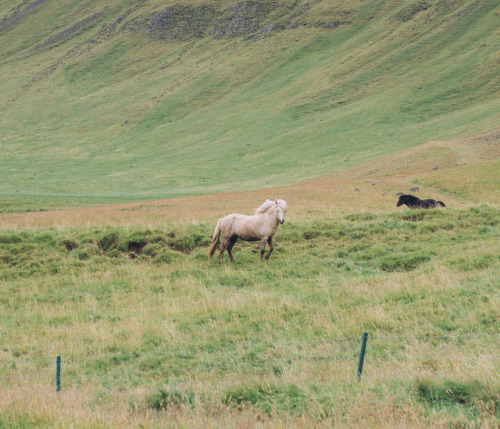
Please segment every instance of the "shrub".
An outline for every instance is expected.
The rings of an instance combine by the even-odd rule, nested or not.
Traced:
[[[107,234],[102,237],[98,242],[99,247],[106,252],[116,248],[118,244],[120,239],[120,235],[116,231]]]
[[[66,238],[68,239],[62,239],[60,242],[61,245],[69,252],[70,252],[79,247],[79,244],[77,240],[70,238]]]
[[[208,243],[208,239],[204,235],[193,233],[187,232],[182,234],[178,235],[172,239],[171,244],[172,249],[186,253],[188,253],[192,250],[197,246],[203,243],[206,244]]]

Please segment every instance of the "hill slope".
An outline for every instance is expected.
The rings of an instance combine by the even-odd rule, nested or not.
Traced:
[[[250,2],[188,0],[182,2],[78,1],[25,0],[0,3],[0,140],[0,201],[15,203],[35,198],[42,207],[64,206],[150,199],[286,185],[350,167],[436,139],[450,139],[497,126],[500,112],[499,29],[500,4],[493,0],[471,1],[322,1]]]

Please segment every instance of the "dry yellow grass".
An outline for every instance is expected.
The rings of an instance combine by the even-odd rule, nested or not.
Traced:
[[[278,332],[283,321],[277,311],[284,306],[290,314],[301,309],[301,303],[291,295],[279,292],[275,298],[268,291],[256,286],[222,294],[215,288],[205,286],[188,274],[175,286],[183,290],[180,295],[140,299],[152,284],[172,288],[170,275],[177,267],[142,265],[128,265],[111,271],[85,271],[75,279],[75,284],[111,282],[122,277],[129,279],[129,295],[114,291],[107,302],[121,322],[117,325],[105,319],[94,323],[90,319],[74,316],[82,308],[99,314],[100,308],[93,297],[87,296],[84,303],[67,303],[63,308],[46,302],[43,318],[48,320],[55,316],[73,321],[70,325],[52,326],[44,320],[45,334],[54,340],[47,342],[32,337],[33,333],[22,331],[17,338],[18,351],[28,351],[33,343],[45,347],[40,356],[55,356],[63,348],[66,355],[83,357],[82,361],[63,361],[65,386],[58,397],[53,390],[53,362],[40,370],[38,362],[28,361],[0,385],[0,410],[6,423],[12,414],[13,425],[19,424],[21,415],[27,425],[65,428],[69,426],[84,427],[162,427],[166,422],[173,427],[289,427],[294,428],[317,427],[373,427],[448,428],[450,424],[467,425],[471,420],[465,415],[452,416],[441,409],[427,415],[424,405],[415,400],[408,385],[420,379],[447,379],[467,383],[476,381],[493,386],[498,378],[497,343],[486,342],[473,334],[464,337],[460,344],[442,339],[419,338],[420,332],[416,327],[412,337],[370,336],[362,385],[355,378],[356,357],[325,362],[299,360],[278,375],[270,372],[253,375],[236,373],[229,376],[215,372],[197,372],[178,381],[177,387],[182,391],[194,391],[196,406],[193,410],[184,404],[173,404],[160,412],[146,405],[152,391],[151,384],[138,387],[103,371],[94,375],[80,375],[89,344],[95,344],[89,359],[118,350],[124,342],[133,350],[141,348],[141,340],[153,325],[161,331],[162,338],[185,349],[179,330],[179,315],[189,309],[190,315],[239,312],[248,305],[256,309],[269,309],[257,317],[274,323]],[[383,326],[391,333],[399,326],[412,324],[416,316],[399,304],[381,305],[386,297],[429,291],[433,294],[456,296],[464,291],[473,274],[436,265],[428,272],[403,272],[385,276],[353,277],[349,275],[341,276],[335,286],[335,294],[321,312],[308,314],[307,325],[312,330],[328,330],[335,337],[343,331],[360,331],[360,319],[365,326]],[[225,392],[253,383],[265,386],[278,384],[296,386],[310,398],[309,410],[302,415],[267,413],[244,403],[241,408],[223,402]],[[345,344],[325,341],[311,344],[276,344],[284,355],[336,356],[346,346],[357,352],[359,343]],[[331,393],[339,390],[342,400],[328,408],[311,386],[311,381]],[[484,404],[484,409],[478,404],[480,428],[497,428],[491,404]],[[363,297],[368,303],[339,313],[338,302],[341,296]],[[479,301],[476,313],[470,315],[471,327],[479,324],[473,317],[499,305],[498,296],[490,296],[488,301]],[[42,289],[53,286],[51,282],[38,280],[24,284],[25,291],[41,297],[48,293]],[[421,317],[433,317],[433,311],[442,317],[452,311],[437,301],[434,307],[420,309]],[[316,293],[328,297],[333,285],[320,276],[315,283]],[[401,349],[398,359],[377,359],[385,350]],[[491,270],[481,273],[485,283],[493,284],[496,274]],[[168,373],[158,376],[145,373],[146,382],[168,378]],[[231,266],[223,266],[222,273],[230,274],[235,272]],[[334,323],[330,316],[331,312],[338,314]],[[70,381],[75,374],[78,382]]]

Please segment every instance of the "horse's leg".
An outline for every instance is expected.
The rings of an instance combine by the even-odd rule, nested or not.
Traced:
[[[223,261],[223,254],[227,247],[229,243],[229,239],[223,237],[220,250],[219,263],[222,263]]]
[[[267,241],[267,242],[269,246],[269,250],[265,258],[268,260],[270,256],[274,249],[273,240],[272,242],[272,237],[269,237]]]
[[[266,241],[267,241],[264,237],[261,241],[260,252],[260,258],[261,262],[263,260],[263,256],[265,252]]]
[[[227,251],[230,258],[231,262],[234,262],[234,259],[232,255],[232,250],[238,238],[237,236],[233,236],[229,241],[229,243],[227,247]]]

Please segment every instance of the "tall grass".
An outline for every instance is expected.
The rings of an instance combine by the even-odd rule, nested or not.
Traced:
[[[446,427],[451,425],[495,427],[498,412],[499,242],[500,213],[494,208],[485,206],[464,210],[442,210],[352,214],[318,220],[286,222],[277,232],[275,252],[267,263],[260,263],[256,246],[245,242],[235,247],[235,264],[209,264],[206,251],[213,225],[178,225],[159,228],[131,227],[79,227],[39,230],[3,230],[0,237],[0,260],[2,264],[0,363],[2,367],[0,421],[5,425],[114,425],[156,424],[166,419],[176,425],[277,425],[296,426],[327,425],[410,426]],[[370,332],[362,383],[355,379],[361,332]],[[55,355],[63,357],[62,393],[54,397]]]

